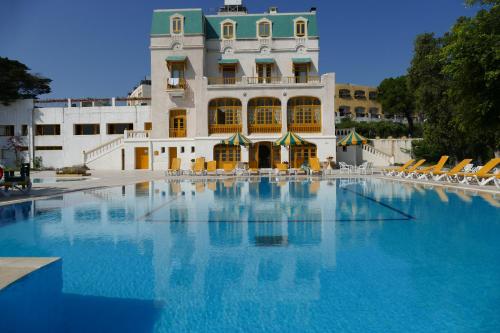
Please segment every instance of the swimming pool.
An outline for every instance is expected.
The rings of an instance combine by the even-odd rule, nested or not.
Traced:
[[[175,182],[161,181],[101,190],[72,193],[50,199],[0,207],[0,256],[58,256],[63,258],[61,294],[51,300],[58,310],[53,313],[55,326],[46,330],[52,332],[364,332],[471,332],[500,330],[500,212],[497,199],[487,194],[477,196],[436,187],[432,189],[409,184],[379,180],[277,181],[263,177],[262,181]]]

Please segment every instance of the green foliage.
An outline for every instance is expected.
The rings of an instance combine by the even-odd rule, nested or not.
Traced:
[[[78,166],[66,167],[59,169],[58,168],[56,172],[57,174],[76,175],[88,176],[91,175],[86,172],[89,170],[87,166],[81,165],[83,166]]]
[[[43,168],[43,158],[40,156],[35,156],[33,160],[33,168],[37,170],[39,170]]]
[[[471,1],[470,4],[477,3],[484,5],[494,5],[486,9],[480,10],[474,18],[459,18],[453,28],[442,37],[436,37],[432,34],[423,34],[418,36],[415,42],[414,56],[408,72],[408,86],[414,94],[416,111],[423,113],[425,117],[423,141],[414,144],[415,155],[435,162],[441,155],[449,155],[456,159],[471,158],[484,161],[490,158],[500,149],[500,8],[497,1]]]
[[[50,93],[51,90],[49,85],[51,81],[50,79],[29,73],[29,68],[25,65],[17,61],[0,57],[0,103],[7,105],[19,99],[25,99],[36,98],[38,95]]]
[[[384,138],[392,137],[397,138],[407,136],[405,137],[409,136],[409,130],[408,125],[389,121],[371,122],[358,122],[348,119],[343,119],[340,124],[335,125],[337,129],[355,128],[358,133],[368,138],[372,138],[372,139],[377,137]],[[420,137],[422,134],[422,130],[421,126],[417,124],[418,125],[414,125],[414,132],[412,137]]]
[[[465,0],[466,5],[470,6],[477,5],[496,5],[500,4],[500,0]]]
[[[379,85],[377,99],[381,104],[385,115],[400,116],[407,118],[410,133],[413,134],[414,97],[410,90],[408,89],[407,78],[406,76],[400,76],[400,77],[384,79]]]

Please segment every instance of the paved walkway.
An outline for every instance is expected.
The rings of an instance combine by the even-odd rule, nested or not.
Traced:
[[[60,259],[58,258],[18,258],[2,257],[0,260],[0,291],[11,284],[20,279],[43,267],[52,263]]]

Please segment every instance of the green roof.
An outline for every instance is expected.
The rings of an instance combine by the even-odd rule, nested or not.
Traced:
[[[273,38],[287,38],[294,37],[294,20],[300,17],[305,18],[308,22],[308,36],[313,37],[318,37],[317,24],[317,18],[315,13],[266,14],[258,15],[253,14],[245,15],[218,15],[204,16],[202,9],[183,9],[177,10],[174,9],[170,10],[158,10],[154,11],[152,20],[151,35],[170,35],[170,18],[174,15],[179,14],[185,18],[184,25],[184,35],[204,34],[207,39],[221,39],[221,22],[225,20],[231,20],[236,22],[236,39],[249,39],[256,38],[257,31],[257,21],[266,18],[272,22],[272,32]]]
[[[281,38],[294,37],[294,20],[297,18],[302,17],[308,20],[308,33],[309,37],[316,37],[318,36],[316,15],[312,13],[298,13],[296,14],[260,15],[210,16],[206,17],[206,22],[205,33],[207,39],[220,39],[221,29],[221,22],[229,19],[236,22],[236,39],[243,39],[256,38],[257,30],[257,21],[258,21],[264,18],[269,19],[272,23],[272,38]]]
[[[256,61],[257,64],[273,64],[275,62],[274,58],[257,58]]]
[[[201,9],[185,9],[183,10],[162,10],[154,11],[151,30],[151,34],[154,35],[170,34],[170,18],[174,15],[178,14],[184,16],[184,34],[188,35],[191,34],[204,34],[204,28],[203,24],[204,20],[203,13]]]
[[[238,64],[238,59],[221,59],[217,62],[220,64]]]
[[[294,64],[308,64],[312,62],[311,58],[293,58],[292,60]]]
[[[184,55],[181,55],[177,56],[168,56],[166,59],[166,61],[171,62],[185,62],[187,57]]]

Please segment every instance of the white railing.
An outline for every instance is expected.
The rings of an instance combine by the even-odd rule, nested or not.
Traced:
[[[141,131],[137,131],[125,130],[124,132],[124,136],[126,140],[141,139],[146,139],[150,138],[151,134],[151,131],[147,130]]]
[[[394,157],[379,150],[370,145],[365,144],[361,146],[363,150],[373,155],[382,160],[388,165],[394,164]]]
[[[337,140],[339,140],[348,135],[353,131],[354,131],[354,128],[349,128],[347,129],[337,129],[336,128],[335,133],[337,137]]]
[[[84,152],[84,163],[86,164],[111,151],[119,147],[123,144],[124,140],[124,136],[119,137],[99,146],[89,151]]]

